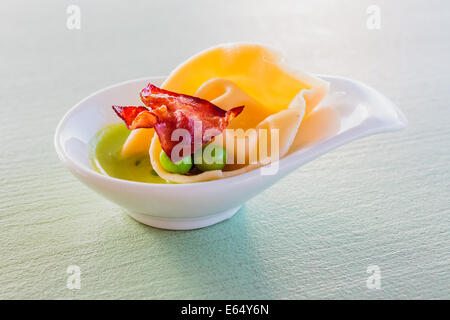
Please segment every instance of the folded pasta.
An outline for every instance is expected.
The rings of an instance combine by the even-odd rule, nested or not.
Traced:
[[[207,143],[225,149],[227,161],[221,170],[210,170],[206,171],[192,170],[185,174],[167,170],[161,160],[161,136],[148,129],[137,129],[129,137],[122,150],[122,154],[132,154],[137,150],[148,148],[148,141],[151,140],[149,151],[151,166],[158,175],[167,181],[178,183],[191,183],[218,179],[235,176],[255,169],[285,156],[291,147],[303,119],[315,108],[328,92],[328,83],[315,76],[288,67],[282,55],[278,52],[265,46],[253,44],[230,44],[215,47],[204,51],[187,60],[174,70],[162,85],[162,89],[208,101],[227,113],[243,106],[227,125],[226,129],[219,132]]]

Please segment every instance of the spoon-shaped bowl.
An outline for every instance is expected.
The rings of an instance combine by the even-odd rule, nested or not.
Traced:
[[[60,159],[77,178],[94,190],[113,202],[126,209],[131,216],[142,223],[159,228],[183,230],[199,228],[211,225],[229,218],[237,212],[243,203],[264,190],[295,169],[321,155],[339,146],[371,134],[402,129],[407,125],[407,120],[401,112],[391,101],[375,90],[357,81],[335,76],[320,76],[331,83],[329,95],[321,105],[303,121],[296,140],[289,154],[277,162],[278,170],[269,174],[270,170],[264,167],[235,177],[212,181],[189,184],[156,184],[135,182],[118,179],[97,173],[92,167],[89,157],[89,142],[96,133],[107,124],[122,122],[111,110],[111,105],[136,105],[141,104],[137,93],[149,82],[159,86],[165,78],[161,77],[133,80],[125,82],[97,91],[74,106],[60,121],[55,134],[55,147]]]

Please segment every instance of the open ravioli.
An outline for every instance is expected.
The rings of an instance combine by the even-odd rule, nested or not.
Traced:
[[[189,59],[174,70],[162,85],[163,89],[207,100],[225,111],[241,106],[245,106],[241,114],[229,124],[228,129],[213,139],[212,143],[226,146],[227,158],[235,160],[225,166],[224,170],[214,170],[191,175],[176,174],[166,171],[160,163],[161,143],[153,129],[137,129],[129,137],[122,150],[122,155],[129,155],[149,150],[152,167],[160,177],[168,181],[179,183],[191,183],[218,179],[238,175],[283,157],[290,149],[296,136],[303,118],[312,111],[328,92],[328,83],[314,76],[286,67],[282,54],[265,46],[253,44],[231,44],[218,46],[202,52]],[[271,152],[263,155],[258,151],[267,147]],[[278,144],[269,146],[261,144],[270,144],[274,137]],[[262,137],[260,132],[265,131],[269,137]],[[243,144],[246,148],[237,148]],[[228,147],[231,140],[233,147]],[[269,136],[276,133],[276,137]]]

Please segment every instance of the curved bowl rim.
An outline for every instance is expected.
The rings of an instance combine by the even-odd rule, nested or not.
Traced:
[[[57,155],[67,168],[75,168],[99,182],[115,184],[117,185],[130,186],[144,189],[163,188],[175,189],[192,188],[202,188],[205,186],[209,187],[226,183],[231,184],[251,179],[260,174],[261,167],[239,175],[231,177],[208,181],[182,184],[165,184],[141,182],[120,179],[98,173],[93,168],[89,168],[68,156],[65,152],[60,140],[61,131],[65,124],[80,107],[83,103],[97,95],[109,90],[134,82],[158,80],[165,79],[167,76],[151,76],[128,80],[105,87],[90,94],[77,103],[66,112],[58,124],[54,136],[54,143]],[[338,76],[324,75],[315,75],[325,80],[332,79],[350,81],[366,89],[376,91],[372,88],[359,81]],[[382,131],[398,130],[407,126],[407,119],[396,106],[392,104],[395,108],[397,113],[402,120],[403,124],[393,127],[388,127],[378,131],[364,134],[365,135],[373,134]],[[279,164],[280,168],[288,162],[292,162],[297,154],[304,149],[299,149],[287,155],[279,160]],[[341,144],[344,144],[363,136],[355,136]],[[304,162],[297,167],[303,166]],[[327,149],[324,153],[331,151]],[[332,145],[329,149],[334,149]]]

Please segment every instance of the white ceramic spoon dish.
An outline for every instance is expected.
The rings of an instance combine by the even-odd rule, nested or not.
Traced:
[[[339,146],[371,134],[402,129],[407,125],[407,120],[401,112],[391,101],[375,90],[357,81],[335,76],[319,76],[331,83],[329,95],[319,107],[317,116],[310,116],[302,123],[300,132],[305,138],[298,143],[289,154],[279,161],[279,170],[274,175],[262,175],[259,169],[230,178],[212,181],[189,184],[156,184],[136,182],[118,179],[97,173],[92,167],[89,157],[89,143],[99,130],[108,124],[122,122],[112,110],[111,105],[141,105],[138,92],[150,82],[158,86],[164,81],[163,77],[141,79],[124,82],[101,90],[89,96],[74,106],[60,121],[55,134],[55,147],[60,159],[78,179],[108,199],[122,207],[135,219],[145,224],[159,228],[181,230],[200,228],[211,225],[232,217],[246,201],[264,190],[295,169],[321,155]]]

